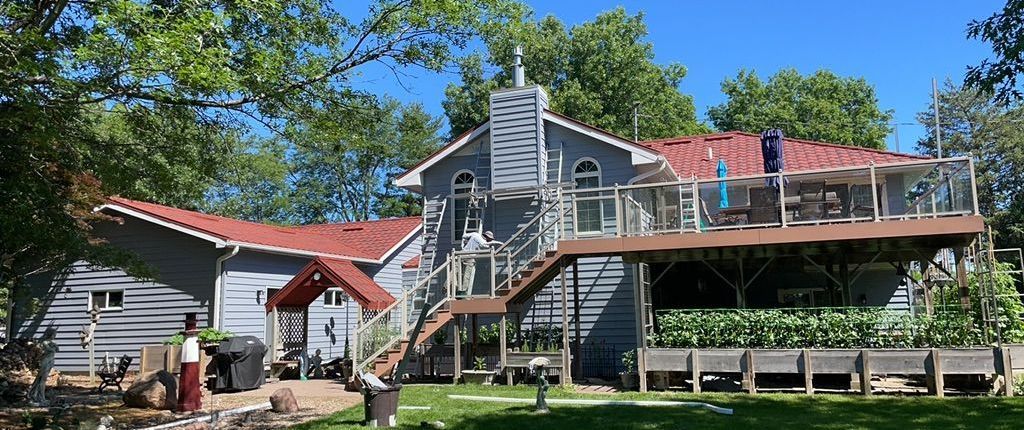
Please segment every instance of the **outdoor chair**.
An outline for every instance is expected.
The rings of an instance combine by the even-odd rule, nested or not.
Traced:
[[[798,194],[799,194],[798,219],[803,221],[812,220],[818,220],[823,218],[827,215],[826,208],[826,204],[825,181],[819,182],[800,182]]]
[[[107,387],[116,386],[119,393],[123,391],[121,384],[132,362],[132,358],[127,355],[123,355],[120,359],[117,366],[114,371],[107,371],[97,372],[97,376],[101,377],[101,382],[94,392],[98,393],[103,392]]]
[[[749,218],[751,224],[769,224],[778,223],[780,219],[780,213],[778,205],[778,193],[776,189],[769,187],[750,190],[751,205]]]

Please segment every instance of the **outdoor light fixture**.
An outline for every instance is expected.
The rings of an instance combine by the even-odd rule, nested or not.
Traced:
[[[318,281],[321,279],[321,275],[319,272],[315,272],[312,276],[312,278],[314,281]]]

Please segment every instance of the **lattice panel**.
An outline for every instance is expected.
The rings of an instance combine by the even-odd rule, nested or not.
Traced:
[[[370,320],[379,314],[380,310],[374,310],[362,308],[362,322],[365,322]]]
[[[298,346],[304,346],[306,342],[306,316],[307,308],[303,307],[277,307],[279,328],[281,339],[281,343],[286,350]]]

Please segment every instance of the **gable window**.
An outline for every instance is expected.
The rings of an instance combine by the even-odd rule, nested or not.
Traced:
[[[324,308],[340,308],[345,307],[348,300],[348,296],[340,289],[330,289],[324,292]]]
[[[576,202],[576,209],[577,233],[582,234],[599,234],[603,232],[603,206],[601,200],[585,200]],[[576,162],[573,168],[573,180],[575,189],[601,188],[601,175],[600,166],[595,159],[583,158]],[[577,193],[575,197],[590,197],[597,196],[597,193]]]
[[[123,310],[123,302],[124,294],[123,290],[107,290],[103,291],[94,291],[90,292],[88,307],[90,310],[97,306],[102,311],[106,311]]]
[[[468,213],[471,195],[475,187],[475,177],[473,173],[467,170],[461,170],[454,176],[451,190],[453,198],[452,205],[452,239],[453,243],[458,243],[461,239],[465,227],[465,223]]]

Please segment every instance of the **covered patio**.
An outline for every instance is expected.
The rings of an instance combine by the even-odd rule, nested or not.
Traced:
[[[269,326],[267,343],[271,353],[269,358],[271,362],[288,362],[292,360],[283,360],[308,349],[309,341],[309,306],[331,288],[338,288],[356,304],[356,328],[396,301],[394,297],[361,270],[348,260],[318,257],[310,262],[277,293],[268,299],[265,305]],[[358,345],[355,338],[350,345]],[[342,324],[353,324],[350,320]],[[352,330],[353,336],[357,330]]]

